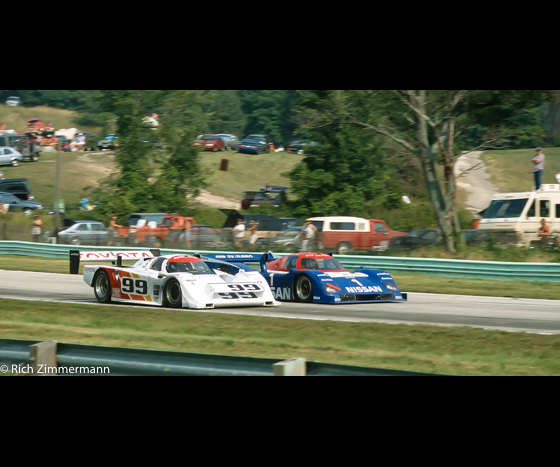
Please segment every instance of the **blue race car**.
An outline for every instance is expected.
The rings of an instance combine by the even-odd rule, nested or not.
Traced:
[[[407,293],[401,292],[390,274],[382,270],[358,268],[354,273],[348,271],[330,254],[307,252],[292,254],[277,258],[270,252],[261,255],[255,254],[235,254],[209,255],[228,262],[247,262],[260,260],[261,273],[269,284],[276,300],[302,302],[330,304],[365,303],[407,301]]]

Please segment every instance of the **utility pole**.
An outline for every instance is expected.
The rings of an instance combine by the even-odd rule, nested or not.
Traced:
[[[59,208],[60,210],[60,183],[61,161],[61,155],[60,157],[61,149],[61,142],[58,138],[57,150],[58,149],[57,153],[56,176],[56,183],[55,216],[55,226],[54,230],[55,244],[58,240],[58,235],[60,223]]]

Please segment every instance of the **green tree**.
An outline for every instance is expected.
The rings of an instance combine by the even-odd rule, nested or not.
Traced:
[[[319,145],[307,149],[301,163],[295,166],[288,174],[292,191],[299,199],[293,203],[292,210],[295,216],[308,217],[312,215],[348,215],[363,216],[366,212],[368,202],[377,197],[387,196],[380,188],[379,182],[386,164],[384,158],[384,149],[378,138],[357,128],[343,125],[332,125],[309,133],[312,138],[320,141]]]
[[[120,90],[104,92],[101,98],[101,107],[116,117],[117,132],[119,136],[119,146],[115,157],[118,172],[103,180],[95,196],[103,201],[96,210],[103,220],[108,220],[112,214],[123,217],[134,211],[155,211],[184,213],[190,206],[190,199],[198,195],[199,189],[205,185],[198,163],[199,152],[193,146],[199,123],[204,121],[206,116],[202,110],[202,105],[207,103],[207,99],[211,95],[200,91],[163,91]],[[151,114],[156,104],[160,110],[160,123],[157,132],[148,128],[141,122],[144,117]],[[167,150],[156,149],[153,145],[144,142],[146,135],[151,139],[167,142]]]

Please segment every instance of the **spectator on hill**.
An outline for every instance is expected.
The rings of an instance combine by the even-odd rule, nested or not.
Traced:
[[[74,152],[80,149],[86,144],[86,140],[84,135],[82,134],[84,133],[79,133],[79,134],[75,141],[71,143],[70,144],[70,148],[72,152]]]
[[[543,153],[541,152],[541,148],[537,146],[536,150],[536,154],[531,160],[533,163],[533,169],[535,184],[535,190],[539,190],[541,186],[542,180],[542,174],[544,167],[544,163],[545,157]]]

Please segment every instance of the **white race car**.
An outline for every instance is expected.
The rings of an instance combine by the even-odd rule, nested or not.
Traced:
[[[209,309],[220,307],[276,306],[281,304],[275,299],[268,284],[260,272],[253,270],[244,264],[238,265],[215,259],[183,254],[159,255],[159,250],[141,251],[113,251],[99,252],[71,250],[70,255],[70,272],[78,274],[79,262],[92,261],[112,261],[113,265],[84,265],[83,272],[84,281],[93,288],[96,299],[102,303],[118,302],[182,308]],[[123,266],[122,261],[137,260],[132,266]]]

